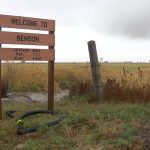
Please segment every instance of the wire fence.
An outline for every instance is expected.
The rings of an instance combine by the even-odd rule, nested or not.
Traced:
[[[65,69],[61,69],[55,70],[56,72],[63,71],[71,70],[80,69],[91,68],[91,66],[92,65],[88,65],[88,66],[77,67]],[[93,66],[92,67],[96,66],[95,67],[97,66],[98,67],[100,67],[100,65],[95,65]]]
[[[59,72],[63,72],[77,70],[89,68],[94,67],[100,67],[100,64],[92,66],[91,65],[81,66],[74,66],[76,67],[62,69],[57,69],[55,66],[55,73]],[[13,76],[21,77],[22,75],[22,77],[25,76],[33,75],[34,71],[33,72],[33,73],[27,75],[26,73],[25,75],[23,71],[22,73],[24,74],[20,74],[16,73],[18,71],[15,71],[11,74],[8,75]],[[41,74],[37,74],[34,76],[41,76]],[[14,70],[15,70],[15,69],[14,68]],[[15,73],[14,74],[14,72],[15,72]]]

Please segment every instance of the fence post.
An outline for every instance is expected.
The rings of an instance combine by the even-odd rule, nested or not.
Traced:
[[[1,89],[2,91],[1,86],[2,86],[1,79],[1,59],[0,61],[0,120],[2,120],[2,99],[1,98],[2,92]],[[0,33],[1,31],[1,26],[0,28]],[[1,42],[0,44],[0,49],[1,47]]]
[[[103,90],[102,83],[101,79],[100,72],[99,68],[100,66],[98,62],[97,52],[96,48],[96,44],[95,41],[89,41],[88,44],[89,53],[91,65],[92,73],[93,83],[95,88],[96,96],[100,99],[104,98],[103,97]]]
[[[54,104],[54,61],[48,61],[48,110],[53,112]],[[49,46],[49,49],[54,49],[54,46]],[[53,34],[55,33],[50,31],[49,34]]]

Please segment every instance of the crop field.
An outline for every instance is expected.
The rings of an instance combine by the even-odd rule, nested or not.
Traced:
[[[24,120],[24,127],[32,127],[38,124],[42,125],[37,132],[23,135],[20,136],[16,134],[17,122],[18,118],[26,111],[41,109],[47,109],[47,103],[17,102],[3,102],[3,121],[0,122],[0,150],[82,150],[146,150],[150,148],[150,100],[150,64],[108,64],[110,63],[100,64],[101,74],[104,90],[104,99],[98,102],[95,98],[90,65],[89,63],[56,63],[55,68],[55,93],[59,93],[61,90],[68,89],[70,94],[60,102],[55,102],[54,112],[58,112],[53,117],[48,115],[39,115]],[[28,64],[2,64],[2,91],[3,96],[6,96],[8,92],[24,92],[28,91],[33,92],[47,91],[47,64]],[[58,125],[51,127],[43,126],[48,121],[58,118],[62,114],[67,114],[67,117]],[[17,110],[13,118],[10,118],[4,114],[9,110]]]

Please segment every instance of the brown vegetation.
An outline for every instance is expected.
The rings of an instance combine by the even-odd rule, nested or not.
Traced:
[[[118,70],[113,70],[103,65],[102,64],[101,71],[102,79],[104,90],[104,99],[108,101],[112,100],[117,102],[121,101],[140,102],[147,102],[150,98],[150,94],[149,90],[150,86],[150,75],[149,77],[150,70],[148,69],[143,70],[139,67],[130,71],[123,67],[122,66],[122,71]],[[5,97],[7,91],[13,91],[11,90],[18,91],[47,91],[47,64],[3,64],[2,84],[3,94]],[[57,92],[61,89],[69,89],[70,93],[70,96],[75,96],[82,95],[87,96],[91,99],[94,99],[94,88],[92,82],[91,70],[89,65],[83,64],[77,65],[79,64],[56,64],[55,73],[55,92]],[[121,64],[120,67],[121,70]]]

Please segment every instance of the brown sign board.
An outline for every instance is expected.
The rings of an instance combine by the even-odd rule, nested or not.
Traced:
[[[55,51],[51,49],[28,49],[12,48],[0,48],[0,60],[27,60],[42,61],[54,61],[55,59]]]
[[[55,31],[55,20],[42,19],[36,18],[23,17],[17,16],[1,15],[0,13],[0,27],[14,28],[27,29],[40,30],[51,31]]]
[[[0,43],[3,44],[15,44],[30,45],[43,45],[54,46],[55,44],[55,37],[54,35],[44,34],[39,34],[27,33],[11,32],[7,32],[1,31],[0,34]]]

